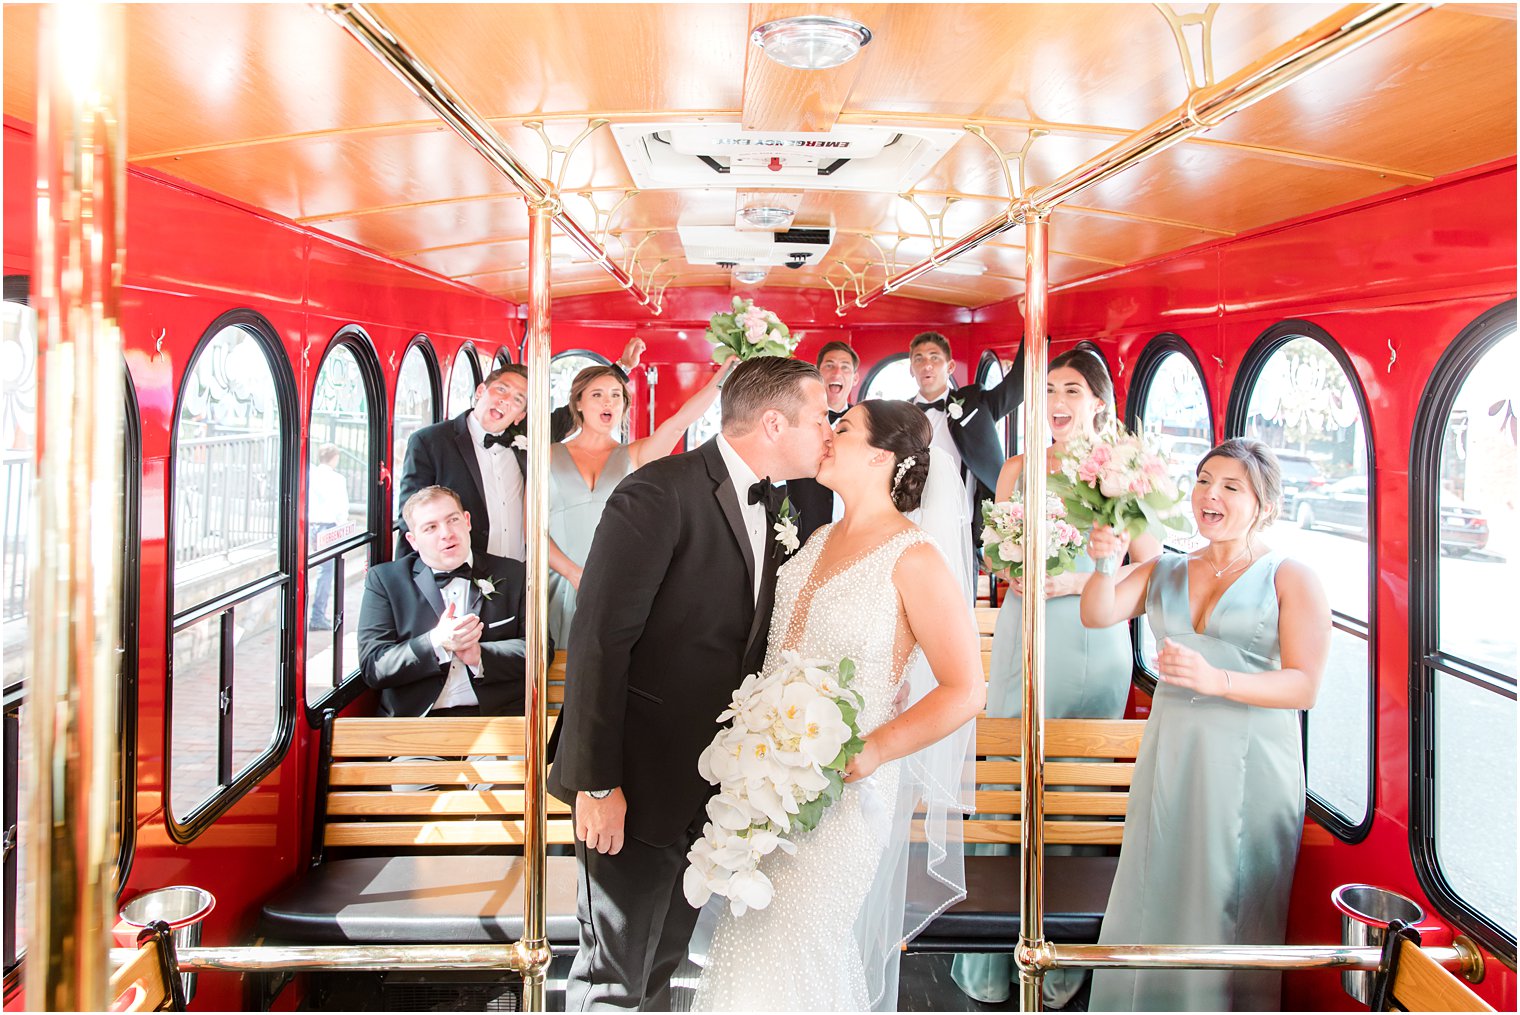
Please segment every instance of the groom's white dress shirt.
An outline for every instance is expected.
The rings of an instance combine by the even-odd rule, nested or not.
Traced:
[[[719,450],[732,482],[732,486],[749,538],[755,564],[753,572],[752,591],[755,601],[758,602],[763,567],[767,521],[764,503],[749,503],[749,489],[760,479],[721,434],[716,439]]]

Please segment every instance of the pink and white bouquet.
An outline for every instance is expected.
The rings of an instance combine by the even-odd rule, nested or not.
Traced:
[[[758,308],[749,300],[734,296],[731,311],[712,315],[704,337],[714,345],[713,360],[719,363],[736,354],[741,361],[761,356],[790,357],[799,342],[775,313]]]
[[[720,789],[708,802],[703,835],[689,851],[683,886],[688,903],[700,909],[713,894],[728,898],[734,916],[770,905],[773,884],[758,867],[762,858],[776,850],[793,853],[796,846],[784,836],[811,830],[843,791],[845,766],[864,746],[858,727],[859,696],[849,686],[854,676],[854,662],[847,657],[836,664],[802,658],[796,651],[786,651],[771,672],[750,674],[734,693],[729,707],[716,720],[728,723],[698,758],[699,773]]]
[[[1179,507],[1184,496],[1168,473],[1165,458],[1147,445],[1141,436],[1118,429],[1093,440],[1073,440],[1061,460],[1061,470],[1049,477],[1050,490],[1062,498],[1069,520],[1084,531],[1100,524],[1127,533],[1133,538],[1149,530],[1160,536],[1163,527],[1187,532],[1191,527]]]
[[[982,537],[983,552],[990,566],[997,571],[1008,571],[1011,577],[1022,577],[1024,570],[1024,506],[1021,500],[984,502],[982,510],[984,526]],[[1071,569],[1084,541],[1080,530],[1065,520],[1067,512],[1059,497],[1047,493],[1047,536],[1046,543],[1047,575],[1053,576]]]

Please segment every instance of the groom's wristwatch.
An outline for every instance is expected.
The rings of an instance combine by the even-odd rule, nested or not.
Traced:
[[[612,789],[599,790],[585,791],[588,797],[598,800],[607,798],[613,791]]]

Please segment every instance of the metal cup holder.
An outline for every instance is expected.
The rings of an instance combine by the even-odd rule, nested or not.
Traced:
[[[1416,902],[1390,890],[1364,884],[1341,885],[1332,892],[1331,901],[1341,915],[1342,943],[1348,946],[1382,948],[1389,924],[1396,919],[1415,926],[1425,918],[1425,912]],[[1368,969],[1342,972],[1343,987],[1354,1000],[1364,1004],[1369,1001],[1376,972]]]
[[[142,928],[156,921],[164,921],[170,928],[176,953],[188,948],[195,948],[200,944],[203,921],[215,906],[215,898],[204,889],[190,886],[170,886],[145,893],[133,899],[121,908],[120,921],[135,928]],[[185,1001],[194,997],[195,973],[181,973]]]

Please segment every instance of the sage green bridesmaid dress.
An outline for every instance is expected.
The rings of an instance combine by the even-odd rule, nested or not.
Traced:
[[[1132,648],[1127,622],[1096,630],[1083,627],[1079,614],[1080,596],[1072,595],[1046,599],[1046,717],[1051,718],[1123,718],[1132,674]],[[998,615],[989,667],[987,714],[993,717],[1019,717],[1022,713],[1022,597],[1011,594],[1005,598]],[[965,994],[988,1004],[1009,1000],[1017,975],[1011,954],[957,954],[952,964],[952,977]],[[1043,994],[1046,1008],[1064,1007],[1078,991],[1087,974],[1082,970],[1062,970],[1046,975]],[[1101,852],[1101,847],[1046,846],[1046,854],[1071,854],[1082,850]],[[1085,551],[1077,555],[1074,570],[1090,574],[1095,566]],[[972,846],[972,851],[979,854],[1008,853],[1007,846]]]
[[[1099,940],[1105,944],[1282,944],[1306,805],[1299,710],[1252,706],[1194,692],[1163,682],[1158,685],[1134,772],[1119,865]],[[1213,665],[1234,671],[1261,672],[1281,669],[1275,577],[1282,556],[1271,553],[1252,564],[1223,592],[1201,634],[1193,629],[1189,605],[1187,558],[1167,553],[1156,562],[1147,597],[1147,613],[1158,644],[1164,637],[1197,650]],[[1124,1011],[1179,1010],[1279,1010],[1280,974],[1268,972],[1193,970],[1162,971],[1096,970],[1089,1010]]]
[[[596,480],[595,486],[588,488],[567,447],[562,444],[553,444],[550,449],[550,536],[564,554],[578,564],[584,564],[607,501],[614,489],[633,469],[627,447],[621,445],[613,449]],[[548,611],[550,636],[555,646],[562,648],[568,644],[570,628],[576,610],[576,592],[570,582],[552,571],[549,580]]]

